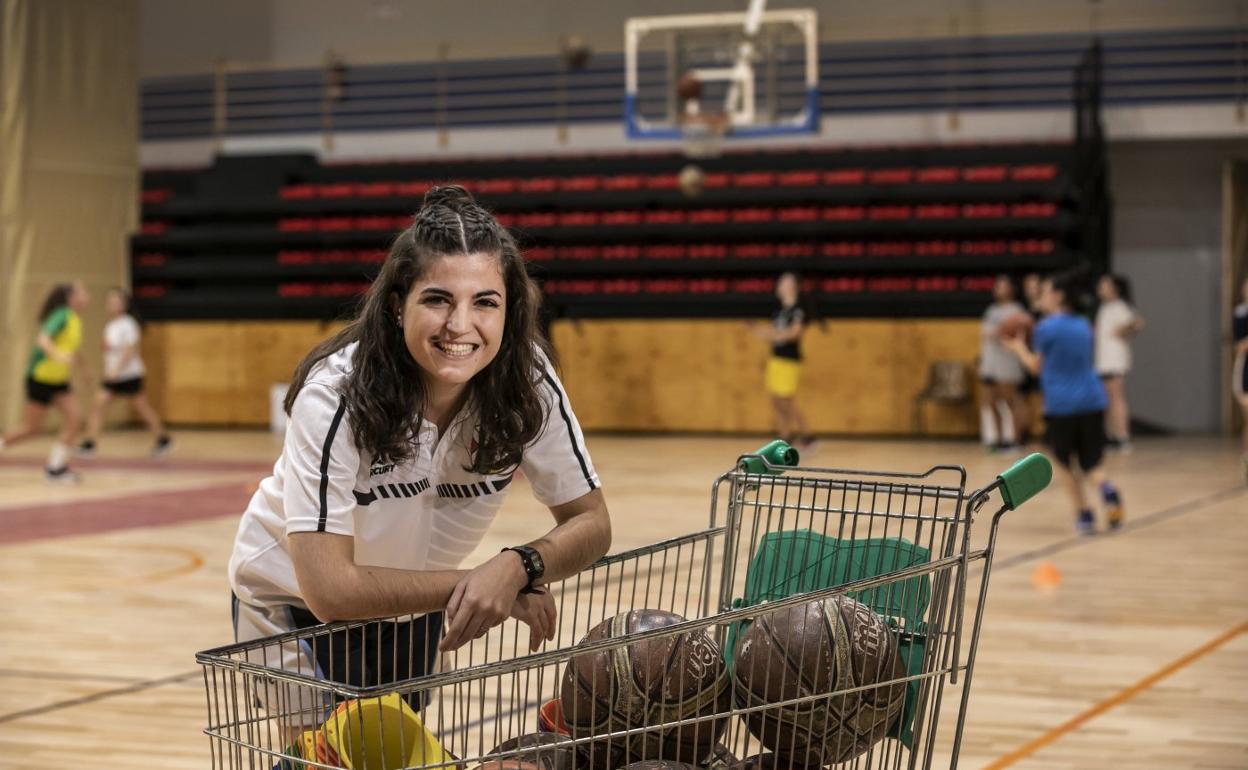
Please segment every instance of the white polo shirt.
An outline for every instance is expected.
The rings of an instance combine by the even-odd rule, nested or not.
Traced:
[[[316,365],[296,398],[288,424],[284,447],[271,475],[261,482],[241,520],[229,566],[229,581],[238,600],[255,606],[306,605],[300,596],[286,538],[293,532],[323,532],[353,536],[356,564],[410,570],[456,570],[481,541],[504,500],[512,475],[480,475],[467,470],[477,423],[474,414],[461,412],[442,437],[433,423],[422,421],[414,456],[402,464],[374,463],[370,454],[356,446],[340,387],[350,370],[354,342]],[[524,451],[521,466],[539,502],[552,507],[577,499],[600,485],[567,395],[548,361],[543,356],[540,391],[545,403],[546,422],[539,437]]]

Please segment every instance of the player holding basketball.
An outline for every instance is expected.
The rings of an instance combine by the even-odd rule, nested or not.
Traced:
[[[794,399],[800,382],[802,365],[801,338],[810,319],[807,309],[803,307],[798,276],[793,271],[780,274],[775,286],[775,294],[781,306],[773,316],[770,325],[757,325],[755,335],[771,343],[771,354],[765,369],[765,388],[771,399],[777,436],[809,452],[814,443],[805,418]]]
[[[981,441],[991,448],[1006,450],[1015,448],[1023,439],[1022,433],[1027,422],[1025,405],[1019,393],[1019,387],[1025,377],[1024,369],[1018,357],[1003,343],[1002,326],[1013,315],[1026,315],[1026,310],[1016,301],[1014,285],[1009,276],[999,275],[994,283],[993,302],[984,313],[981,325],[981,346],[979,366],[981,425]]]
[[[52,482],[77,482],[79,476],[68,467],[70,448],[82,422],[79,406],[71,391],[71,380],[75,370],[89,379],[90,373],[80,352],[82,325],[79,313],[89,302],[89,293],[81,281],[55,286],[46,297],[39,315],[40,328],[27,370],[26,391],[27,399],[22,424],[0,437],[0,449],[35,435],[42,429],[49,407],[56,409],[61,416],[61,428],[47,459],[45,477]]]
[[[538,293],[511,235],[460,186],[430,189],[412,224],[397,237],[354,322],[311,352],[297,368],[286,402],[289,419],[284,448],[271,475],[262,481],[241,520],[229,566],[237,640],[243,641],[328,621],[415,615],[410,621],[346,632],[336,641],[289,653],[302,659],[282,662],[287,670],[315,671],[337,681],[372,685],[429,672],[445,614],[445,634],[438,649],[449,651],[480,637],[510,616],[527,623],[533,650],[555,634],[555,604],[542,585],[574,574],[605,554],[612,538],[607,506],[576,419],[537,330]],[[459,567],[488,531],[517,470],[523,470],[537,499],[549,507],[556,525],[540,538],[504,551],[471,570]]]
[[[1098,487],[1109,527],[1116,530],[1123,523],[1124,509],[1120,492],[1106,477],[1102,463],[1106,444],[1104,414],[1107,401],[1105,391],[1093,365],[1093,329],[1086,319],[1074,313],[1071,305],[1073,278],[1054,275],[1043,282],[1040,306],[1046,317],[1034,330],[1034,352],[1021,335],[1006,340],[1006,345],[1017,354],[1028,369],[1039,374],[1043,396],[1047,438],[1076,511],[1076,529],[1081,535],[1095,532],[1095,518],[1085,487],[1085,478]]]
[[[106,308],[109,318],[103,334],[104,360],[103,382],[88,420],[86,434],[78,449],[78,455],[87,456],[94,454],[104,411],[114,397],[128,400],[150,429],[155,440],[151,455],[158,457],[168,452],[172,444],[159,417],[147,399],[143,389],[145,369],[139,350],[141,329],[131,310],[130,296],[124,289],[111,288],[106,297]]]

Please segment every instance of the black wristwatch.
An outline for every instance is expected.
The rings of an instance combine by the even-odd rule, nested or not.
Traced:
[[[526,586],[522,589],[520,593],[533,593],[537,591],[534,587],[535,582],[543,576],[545,571],[544,561],[537,550],[529,546],[504,547],[503,551],[514,551],[520,556],[528,579]]]

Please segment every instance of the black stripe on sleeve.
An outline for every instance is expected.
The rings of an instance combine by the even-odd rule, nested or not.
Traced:
[[[501,491],[511,483],[513,476],[510,475],[504,478],[493,482],[493,487],[495,492]]]
[[[392,497],[396,498],[407,497],[398,488],[395,484],[389,484],[388,487]]]
[[[570,417],[566,407],[562,391],[549,372],[545,370],[544,377],[546,381],[553,389],[557,399],[560,413],[566,426],[572,450],[579,464],[590,491],[596,489],[583,454],[578,444]]]
[[[367,492],[363,493],[357,490],[352,490],[358,506],[368,506],[377,499],[376,495],[371,490]]]
[[[337,431],[346,409],[345,401],[340,399],[339,405],[331,422],[323,445],[320,469],[321,475],[319,491],[319,498],[320,510],[317,531],[322,532],[326,531],[328,511],[327,497],[329,480],[328,471],[332,445]]]
[[[384,484],[380,484],[375,487],[376,492],[379,493],[382,498],[388,499],[392,496],[388,492]]]

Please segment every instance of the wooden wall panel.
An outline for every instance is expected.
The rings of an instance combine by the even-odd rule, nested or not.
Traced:
[[[763,432],[770,430],[770,406],[761,386],[768,345],[752,336],[746,322],[731,320],[603,320],[555,322],[552,333],[569,393],[579,418],[587,430]],[[907,434],[913,429],[913,396],[924,387],[930,361],[945,359],[973,362],[978,343],[977,320],[866,319],[831,321],[811,329],[803,342],[807,358],[799,400],[816,432],[847,434]],[[296,364],[310,348],[339,327],[313,322],[169,322],[148,324],[143,342],[151,399],[172,424],[263,426],[269,422],[268,391],[272,383],[287,382]],[[973,435],[978,423],[971,408],[929,405],[925,416],[929,432],[946,435]]]
[[[316,344],[340,327],[316,322],[293,321],[289,322],[169,322],[148,324],[144,334],[143,351],[149,370],[149,391],[161,414],[172,424],[261,426],[269,423],[269,389],[272,384],[288,382],[296,364]]]
[[[586,429],[762,432],[770,429],[770,408],[761,384],[768,346],[750,335],[745,322],[726,320],[601,321],[557,322],[552,329],[569,394]],[[979,347],[977,320],[866,319],[831,321],[811,329],[804,341],[806,363],[799,399],[815,431],[826,433],[906,434],[912,430],[914,396],[923,389],[932,360],[959,360],[971,365]],[[972,435],[978,426],[971,408],[929,405],[925,416],[929,431],[947,435]]]

